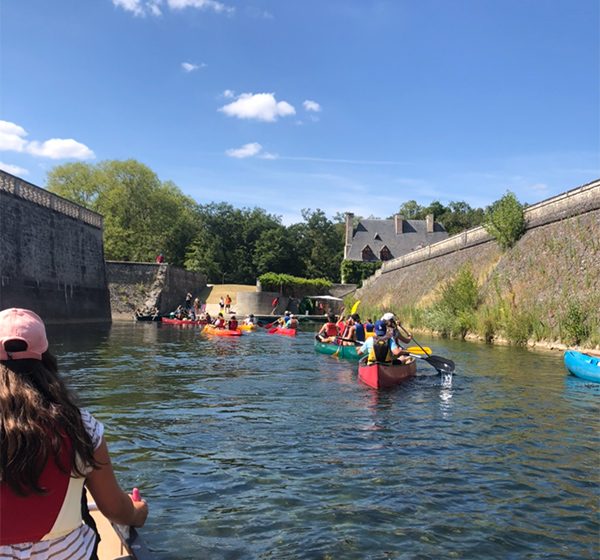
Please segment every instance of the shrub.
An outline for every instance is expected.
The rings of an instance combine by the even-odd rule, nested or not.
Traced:
[[[279,292],[287,296],[296,297],[300,297],[308,295],[320,295],[327,293],[332,284],[330,281],[323,279],[309,279],[297,277],[291,275],[274,273],[269,272],[262,275],[258,278],[263,290],[270,291]]]
[[[506,317],[505,317],[503,326],[506,338],[513,344],[520,346],[525,346],[534,330],[534,318],[530,312],[513,312]]]
[[[509,191],[500,199],[486,209],[486,216],[484,224],[484,228],[498,243],[502,249],[507,249],[513,246],[519,238],[523,235],[525,228],[524,208],[513,193]]]
[[[580,304],[576,302],[571,302],[561,321],[561,325],[565,342],[572,344],[578,345],[590,336],[590,328],[588,324],[588,320],[587,315]]]
[[[466,266],[460,269],[456,277],[442,288],[439,301],[425,311],[423,319],[430,328],[439,332],[444,336],[459,336],[463,339],[469,331],[474,329],[476,322],[475,313],[480,301],[479,288],[470,268]]]

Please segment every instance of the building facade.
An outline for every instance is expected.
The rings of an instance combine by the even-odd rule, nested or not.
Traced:
[[[344,259],[367,262],[386,261],[403,255],[432,244],[449,237],[443,226],[435,221],[433,214],[428,215],[425,220],[406,220],[402,215],[395,215],[393,219],[363,219],[354,227],[354,214],[346,212]]]

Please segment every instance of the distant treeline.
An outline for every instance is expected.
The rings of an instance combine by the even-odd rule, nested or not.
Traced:
[[[304,209],[300,212],[304,221],[287,226],[281,224],[281,218],[260,208],[236,208],[225,202],[199,203],[187,196],[172,181],[161,181],[150,168],[134,160],[119,161],[107,160],[97,164],[71,163],[55,167],[48,173],[47,186],[48,190],[103,215],[105,257],[110,260],[153,262],[158,253],[163,253],[166,262],[208,275],[209,282],[253,284],[258,276],[268,272],[283,273],[306,278],[320,278],[339,283],[344,246],[345,214],[340,212],[330,220],[321,209]],[[424,208],[411,200],[400,205],[398,212],[408,219],[424,219],[430,212],[452,234],[482,224],[485,210],[471,208],[466,202],[452,202],[445,206],[437,201]]]

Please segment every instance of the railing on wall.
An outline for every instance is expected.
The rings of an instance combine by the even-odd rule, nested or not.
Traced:
[[[101,215],[36,186],[4,171],[0,170],[0,190],[36,204],[56,211],[73,218],[77,219],[97,228],[102,229],[103,225],[103,219]]]
[[[581,213],[593,210],[600,209],[600,179],[573,189],[530,206],[525,209],[524,214],[527,229],[541,226]],[[382,267],[376,271],[374,275],[363,281],[363,288],[373,283],[382,275],[404,267],[491,241],[492,238],[483,227],[479,226],[465,231],[428,246],[383,263]]]

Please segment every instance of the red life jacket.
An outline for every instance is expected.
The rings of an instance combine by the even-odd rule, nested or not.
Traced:
[[[39,485],[47,491],[44,495],[30,494],[24,497],[18,495],[4,482],[0,482],[0,511],[2,515],[0,526],[0,545],[8,545],[52,539],[68,534],[82,524],[81,511],[81,498],[84,478],[71,478],[72,463],[70,458],[72,445],[67,436],[63,436],[63,443],[60,454],[60,462],[66,468],[66,473],[59,468],[54,456],[50,456],[39,480]]]
[[[230,320],[228,326],[229,330],[236,330],[238,327],[238,321],[236,320]]]
[[[327,337],[331,337],[338,336],[338,329],[337,324],[329,322],[331,323],[326,323],[326,327],[325,334]]]

